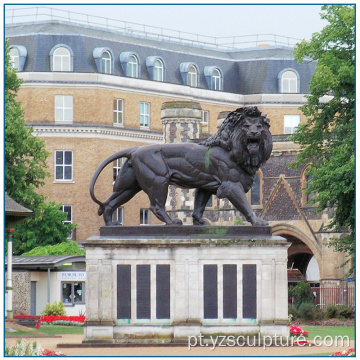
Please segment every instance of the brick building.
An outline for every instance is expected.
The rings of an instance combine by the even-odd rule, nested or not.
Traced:
[[[41,21],[19,23],[15,15],[5,26],[5,37],[10,40],[12,64],[18,69],[18,75],[24,81],[19,92],[19,99],[24,107],[26,122],[33,127],[35,135],[43,139],[51,155],[48,159],[49,171],[53,174],[40,191],[53,200],[62,203],[70,221],[78,225],[72,236],[73,240],[81,241],[97,233],[104,222],[97,214],[97,206],[89,197],[89,184],[96,167],[109,155],[127,147],[167,142],[166,103],[178,103],[196,113],[197,132],[181,130],[171,141],[190,141],[213,134],[228,112],[243,106],[256,106],[270,118],[274,145],[272,156],[259,172],[254,187],[248,195],[256,213],[270,222],[274,234],[286,237],[293,244],[289,249],[289,267],[299,268],[305,277],[310,263],[319,275],[312,279],[310,274],[307,279],[325,286],[339,286],[346,270],[337,267],[344,261],[344,256],[333,251],[327,244],[331,237],[342,235],[325,232],[324,227],[328,221],[328,211],[313,216],[313,208],[309,205],[304,191],[307,182],[306,167],[291,170],[286,164],[294,161],[300,147],[287,139],[296,126],[306,120],[298,108],[305,103],[310,79],[315,70],[315,61],[305,61],[300,64],[294,60],[292,47],[274,44],[244,48],[228,47],[189,41],[181,37],[173,38],[141,32],[131,33],[127,28],[116,30],[112,28],[59,20],[54,17]],[[123,225],[160,224],[150,211],[147,195],[141,192],[114,214]],[[184,192],[180,189],[170,189],[167,206],[171,215],[181,218],[185,224],[190,224],[193,202],[192,191]],[[229,202],[213,198],[204,215],[211,223],[233,224],[243,220]],[[111,193],[113,180],[121,164],[115,162],[113,167],[108,166],[99,177],[95,191],[98,199],[105,200]]]

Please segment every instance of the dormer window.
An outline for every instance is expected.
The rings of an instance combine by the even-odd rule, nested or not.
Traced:
[[[19,69],[19,52],[17,48],[11,48],[9,53],[11,61],[10,60],[10,64],[11,68]]]
[[[140,66],[139,57],[136,53],[132,52],[125,52],[120,54],[120,59],[121,65],[125,75],[126,76],[134,78],[139,78],[140,76]]]
[[[114,68],[114,58],[113,53],[110,48],[99,47],[94,49],[93,54],[93,55],[97,69],[99,73],[109,74],[113,74]]]
[[[104,51],[102,55],[101,61],[102,63],[102,72],[107,74],[111,74],[112,73],[111,64],[111,56],[109,52],[108,51]]]
[[[218,67],[212,66],[206,66],[204,69],[204,73],[207,84],[209,88],[209,89],[216,90],[223,90],[223,79],[222,72]]]
[[[295,70],[291,69],[286,69],[281,72],[280,73],[278,78],[279,82],[279,89],[281,93],[299,93],[300,91],[300,87],[299,76],[298,74]]]
[[[187,83],[188,85],[193,87],[197,87],[197,71],[195,67],[196,66],[190,66],[188,72]]]
[[[137,58],[133,55],[129,57],[129,60],[127,66],[127,72],[128,76],[135,78],[138,77],[138,63]]]
[[[165,63],[163,58],[162,57],[154,56],[150,56],[146,58],[146,66],[149,73],[151,79],[155,81],[161,81],[161,82],[165,81]]]
[[[198,66],[194,63],[181,63],[180,66],[180,70],[184,85],[186,85],[194,87],[198,87],[199,81],[199,75]]]
[[[23,71],[27,55],[27,51],[25,47],[20,45],[12,45],[9,52],[10,58],[10,64],[11,68],[17,69],[19,71]]]
[[[51,50],[50,55],[51,71],[68,72],[73,71],[73,54],[71,49],[66,45],[60,44],[61,45],[57,45]]]

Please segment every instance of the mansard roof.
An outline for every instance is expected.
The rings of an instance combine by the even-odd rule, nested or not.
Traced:
[[[278,46],[262,46],[257,48],[222,50],[215,48],[214,49],[180,43],[173,41],[159,41],[130,34],[115,32],[93,27],[57,21],[46,21],[30,24],[6,25],[5,36],[11,45],[24,45],[28,52],[27,58],[23,72],[50,72],[50,51],[56,44],[66,44],[74,51],[74,72],[94,73],[98,71],[93,56],[94,49],[100,47],[111,49],[114,55],[114,67],[113,76],[125,76],[120,61],[120,53],[131,52],[138,54],[141,68],[141,79],[152,80],[145,64],[148,56],[157,56],[165,60],[166,68],[166,83],[183,84],[180,68],[181,63],[195,63],[198,67],[200,72],[198,88],[209,89],[204,74],[205,67],[214,66],[220,68],[223,75],[224,92],[243,94],[278,93],[278,75],[283,69],[288,68],[296,70],[300,75],[300,93],[308,93],[308,86],[311,75],[315,70],[315,62],[305,62],[301,64],[295,61],[290,47]]]

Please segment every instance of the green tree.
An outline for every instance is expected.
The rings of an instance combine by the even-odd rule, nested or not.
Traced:
[[[21,104],[17,99],[17,93],[22,82],[17,75],[16,69],[12,69],[10,65],[9,46],[8,41],[5,41],[5,95],[4,99],[5,109],[5,190],[11,198],[33,211],[33,216],[27,219],[21,224],[16,226],[13,242],[13,252],[17,255],[29,250],[38,245],[45,244],[55,244],[66,240],[74,225],[66,225],[62,223],[66,218],[66,214],[61,211],[60,206],[53,203],[45,204],[45,196],[39,194],[36,190],[44,184],[44,179],[49,175],[46,169],[46,160],[49,153],[45,150],[44,143],[41,139],[32,135],[33,128],[25,125],[24,112]]]
[[[47,255],[45,256],[54,255],[79,255],[83,256],[85,255],[85,251],[84,249],[80,249],[78,245],[75,241],[69,241],[71,242],[66,242],[54,245],[39,246],[23,254],[25,256],[32,256]]]
[[[331,244],[339,251],[346,253],[350,256],[346,262],[353,261],[354,250],[355,204],[355,175],[354,171],[355,161],[355,64],[354,42],[355,38],[355,20],[354,5],[324,5],[320,16],[329,22],[320,32],[313,34],[309,42],[304,41],[298,44],[295,49],[295,57],[299,62],[317,60],[316,71],[310,81],[308,101],[301,109],[307,118],[307,122],[299,127],[291,139],[300,144],[302,150],[293,166],[299,166],[304,164],[311,163],[308,174],[312,176],[306,192],[315,194],[311,201],[316,205],[316,211],[319,212],[327,208],[333,208],[333,213],[328,229],[337,232],[345,232],[346,236],[332,240]],[[321,99],[327,95],[331,97],[328,102]]]

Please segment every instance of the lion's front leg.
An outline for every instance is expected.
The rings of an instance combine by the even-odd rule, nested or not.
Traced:
[[[220,198],[227,198],[235,207],[238,210],[245,216],[246,220],[250,222],[254,226],[267,226],[269,225],[267,221],[258,218],[253,211],[246,197],[243,187],[240,183],[234,183],[230,181],[222,183],[217,192],[217,196]]]
[[[202,189],[196,189],[195,192],[194,206],[194,210],[192,215],[193,219],[193,224],[196,225],[209,225],[207,221],[206,221],[202,218],[206,205],[212,194],[212,193],[206,190]]]

